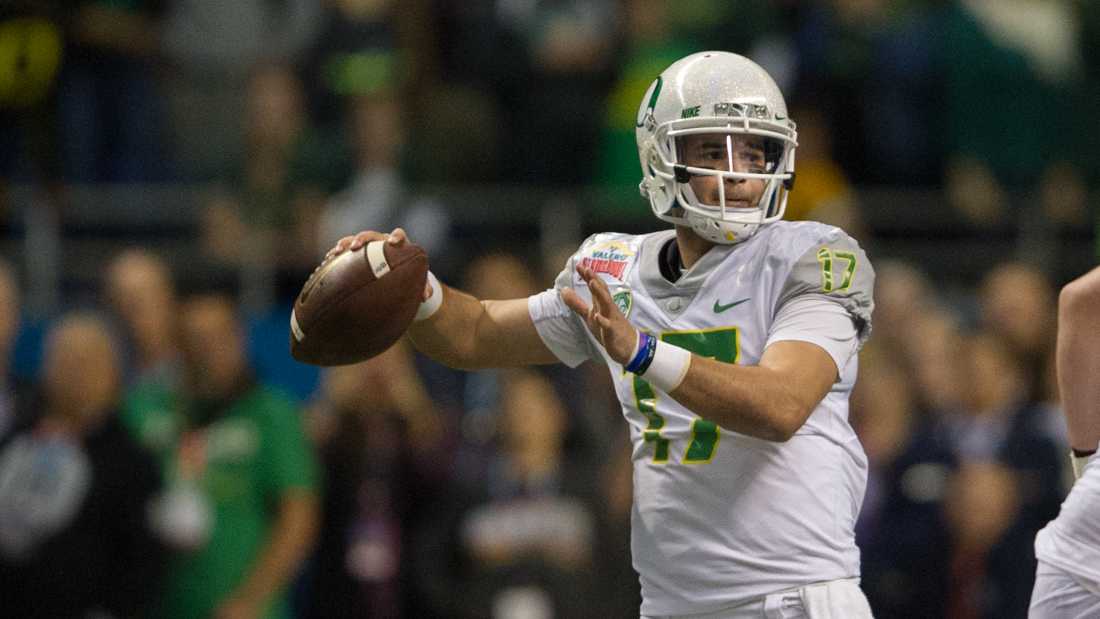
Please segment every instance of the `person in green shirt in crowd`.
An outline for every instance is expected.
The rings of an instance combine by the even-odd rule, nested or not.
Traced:
[[[217,295],[198,295],[184,302],[180,316],[180,342],[183,364],[183,382],[177,391],[155,384],[139,387],[129,396],[123,418],[139,440],[161,458],[168,489],[150,511],[155,530],[177,552],[169,569],[167,586],[156,616],[173,619],[214,617],[219,619],[286,618],[291,615],[285,591],[312,547],[318,523],[317,466],[303,430],[300,413],[293,401],[256,381],[246,359],[243,330],[232,301]]]

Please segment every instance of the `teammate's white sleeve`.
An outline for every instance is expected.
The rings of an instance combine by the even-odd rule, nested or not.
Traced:
[[[558,289],[551,289],[528,297],[528,308],[530,316],[542,340],[554,355],[569,367],[576,367],[585,361],[591,359],[603,361],[602,355],[590,339],[587,329],[576,314],[566,305]]]
[[[805,341],[821,346],[833,359],[840,373],[858,349],[860,344],[859,333],[851,313],[843,305],[824,295],[801,295],[786,302],[779,310],[772,324],[765,348],[775,342],[787,340]]]

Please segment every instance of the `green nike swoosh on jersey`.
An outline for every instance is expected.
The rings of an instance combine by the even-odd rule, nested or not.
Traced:
[[[712,310],[716,313],[721,313],[731,308],[750,300],[750,298],[746,298],[727,304],[723,305],[716,299]]]

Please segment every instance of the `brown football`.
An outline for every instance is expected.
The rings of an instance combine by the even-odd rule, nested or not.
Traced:
[[[323,262],[308,279],[295,302],[290,321],[290,348],[292,356],[298,361],[321,366],[345,365],[366,360],[388,349],[402,336],[411,322],[422,299],[428,268],[428,258],[423,248],[407,242],[397,246],[375,240],[354,251],[348,251]]]

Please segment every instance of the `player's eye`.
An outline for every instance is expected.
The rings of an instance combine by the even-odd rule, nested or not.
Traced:
[[[697,159],[699,167],[703,167],[708,169],[712,169],[726,162],[727,156],[724,149],[707,149],[698,153]]]
[[[738,153],[738,159],[753,173],[761,173],[765,172],[766,166],[766,160],[763,152],[755,150],[746,150]]]

